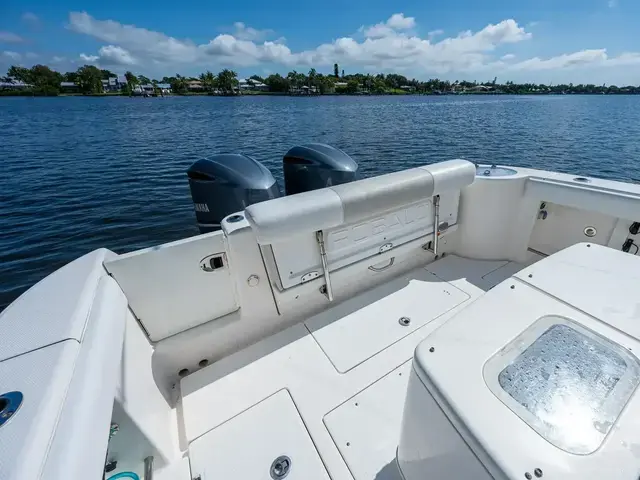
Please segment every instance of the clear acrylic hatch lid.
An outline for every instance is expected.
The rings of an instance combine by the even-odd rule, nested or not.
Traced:
[[[599,448],[640,382],[640,363],[636,357],[619,345],[565,318],[554,316],[545,316],[538,320],[495,355],[484,365],[483,374],[489,388],[502,402],[542,437],[557,447],[574,454],[590,454]]]

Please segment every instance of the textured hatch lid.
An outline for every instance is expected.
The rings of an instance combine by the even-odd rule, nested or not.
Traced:
[[[640,361],[622,347],[564,318],[555,316],[544,316],[534,323],[485,364],[484,377],[491,391],[509,408],[540,435],[555,446],[573,454],[590,454],[599,448],[638,385],[640,378]]]

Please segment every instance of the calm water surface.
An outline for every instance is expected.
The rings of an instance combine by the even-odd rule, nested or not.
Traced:
[[[196,159],[219,152],[243,152],[263,161],[281,182],[281,156],[293,145],[313,141],[336,145],[354,157],[368,176],[459,157],[471,160],[525,166],[628,181],[640,182],[640,96],[450,97],[323,97],[315,98],[259,97],[225,98],[213,97],[131,98],[0,98],[0,310],[35,282],[71,260],[101,246],[121,253],[197,234],[185,170]]]

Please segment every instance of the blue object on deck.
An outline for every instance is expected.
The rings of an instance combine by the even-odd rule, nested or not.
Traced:
[[[136,473],[132,472],[120,472],[106,479],[109,480],[126,479],[139,480],[139,477]]]

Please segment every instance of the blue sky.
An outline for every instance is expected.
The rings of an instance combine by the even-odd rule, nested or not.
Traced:
[[[331,73],[335,61],[347,72],[395,72],[421,79],[433,78],[487,80],[496,76],[502,81],[640,84],[640,2],[636,0],[520,0],[394,1],[365,0],[309,2],[267,2],[255,0],[184,3],[165,0],[149,2],[79,0],[3,0],[0,5],[0,73],[4,73],[9,65],[42,63],[66,72],[89,62],[121,74],[127,70],[157,78],[172,74],[196,75],[203,71],[231,67],[242,76],[315,68],[320,72]]]

